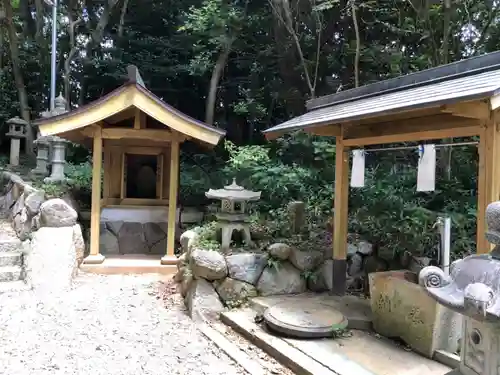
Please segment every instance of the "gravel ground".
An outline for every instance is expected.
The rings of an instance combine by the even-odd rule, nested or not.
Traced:
[[[242,375],[246,373],[203,336],[184,312],[184,308],[178,297],[165,292],[165,287],[153,276],[103,276],[82,274],[78,277],[71,291],[55,297],[46,297],[42,302],[31,292],[0,294],[0,374],[31,375],[59,374],[98,375],[178,374],[193,375]]]

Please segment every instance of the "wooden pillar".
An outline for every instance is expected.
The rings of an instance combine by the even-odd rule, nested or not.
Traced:
[[[171,144],[170,169],[169,190],[168,217],[168,223],[167,244],[166,255],[161,260],[161,264],[176,264],[177,260],[174,254],[176,222],[176,216],[178,192],[179,176],[179,149],[180,143],[177,141],[172,141]]]
[[[347,243],[348,219],[349,169],[349,159],[348,150],[343,143],[343,138],[340,136],[336,138],[335,190],[334,205],[333,252],[333,284],[332,293],[336,295],[341,295],[345,294],[346,284],[347,260]]]
[[[500,155],[499,148],[500,138],[497,125],[492,113],[491,118],[483,124],[480,135],[479,150],[478,185],[477,232],[477,240],[476,253],[480,254],[487,253],[492,249],[492,245],[485,239],[485,233],[487,229],[485,217],[485,212],[487,207],[490,203],[500,199]]]
[[[104,256],[101,255],[99,251],[101,202],[101,180],[102,158],[102,131],[101,127],[95,127],[93,142],[93,161],[92,184],[91,210],[90,235],[90,254],[84,261],[84,263],[91,264],[101,264],[104,260]]]

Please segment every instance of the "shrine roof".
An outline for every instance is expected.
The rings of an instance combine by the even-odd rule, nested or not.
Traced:
[[[500,51],[486,55],[472,58],[392,79],[379,82],[310,100],[307,104],[309,112],[263,131],[267,135],[274,133],[282,133],[325,125],[331,125],[351,121],[361,120],[395,113],[428,108],[474,100],[489,99],[500,94]],[[496,99],[493,110],[500,105]]]
[[[210,145],[216,145],[225,135],[225,131],[197,120],[181,112],[164,102],[149,90],[145,86],[135,67],[135,71],[129,67],[129,78],[126,83],[95,101],[71,111],[51,117],[37,120],[33,123],[39,127],[41,136],[66,134],[101,122],[129,109],[134,107],[171,129],[192,138],[206,143]]]

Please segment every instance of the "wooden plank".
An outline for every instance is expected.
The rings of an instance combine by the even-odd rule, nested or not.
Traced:
[[[170,146],[165,148],[163,153],[164,157],[163,166],[163,198],[168,198],[170,192],[169,188],[170,184],[170,159],[171,155]]]
[[[110,182],[109,186],[110,192],[107,198],[120,198],[121,193],[122,177],[122,153],[120,148],[113,148],[109,147],[106,142],[106,148],[110,154],[110,167],[108,171]]]
[[[104,153],[103,158],[104,156],[103,167],[103,199],[109,198],[110,194],[110,189],[111,167],[111,154],[110,150],[109,150],[104,147]]]
[[[96,256],[99,255],[100,220],[101,206],[100,207],[101,195],[101,179],[102,157],[102,145],[101,128],[99,127],[95,129],[93,141],[93,160],[92,183],[91,210],[91,221],[90,255]]]
[[[163,190],[164,178],[163,173],[164,175],[164,154],[162,153],[162,154],[158,155],[158,159],[157,164],[158,162],[157,175],[157,194],[159,199],[163,199],[164,197]]]
[[[466,102],[450,105],[446,105],[442,107],[441,112],[445,113],[449,113],[455,116],[469,118],[484,120],[488,120],[490,115],[490,108],[488,103],[484,101],[475,101],[471,102]]]
[[[158,155],[162,153],[163,152],[163,148],[159,147],[149,147],[131,146],[127,146],[122,148],[125,153],[127,154],[148,155]]]
[[[251,358],[243,351],[227,339],[219,332],[208,324],[202,322],[199,326],[200,331],[220,349],[224,352],[247,372],[251,375],[267,375],[267,371],[257,362]]]
[[[252,312],[247,310],[239,310],[237,311],[225,312],[221,314],[221,321],[229,326],[274,358],[283,365],[287,367],[295,373],[302,375],[340,375],[332,371],[315,360],[289,344],[282,339],[271,335],[266,332],[252,321]]]
[[[405,118],[393,121],[381,121],[376,123],[360,124],[343,124],[343,139],[363,138],[370,137],[389,136],[387,135],[414,133],[428,131],[442,130],[474,126],[480,126],[480,121],[475,119],[456,117],[449,114],[443,114],[439,114],[414,118]]]
[[[486,240],[485,235],[487,228],[485,216],[486,209],[489,204],[500,199],[500,163],[499,159],[500,155],[499,149],[500,138],[497,125],[493,113],[491,119],[485,122],[480,136],[479,151],[478,182],[478,199],[477,222],[477,247],[476,252],[479,254],[487,253],[491,250],[493,245]]]
[[[340,125],[322,125],[324,126],[313,127],[305,129],[306,132],[312,134],[322,136],[339,136],[342,134],[342,130]]]
[[[106,139],[115,140],[129,139],[146,140],[156,142],[170,142],[173,140],[180,141],[184,140],[182,137],[178,137],[176,133],[173,133],[167,130],[153,129],[145,129],[135,128],[133,129],[116,127],[118,128],[104,128],[102,131],[102,138]],[[91,137],[93,133],[92,129],[87,128],[82,131],[86,136]],[[137,126],[142,126],[140,121]]]
[[[126,155],[124,151],[121,151],[121,181],[120,198],[124,200],[126,193],[126,177],[127,179],[126,172]]]
[[[168,225],[167,242],[166,257],[174,257],[175,238],[176,220],[176,215],[178,192],[179,161],[180,144],[177,142],[172,142],[171,145],[170,168],[169,198],[168,213]]]
[[[335,177],[334,216],[333,241],[333,261],[334,265],[333,280],[333,290],[334,294],[344,295],[345,291],[347,259],[348,206],[349,182],[349,157],[348,150],[345,146],[344,141],[342,137],[336,137],[336,154]]]
[[[349,147],[391,143],[408,142],[413,142],[438,139],[475,136],[480,134],[480,126],[471,126],[469,127],[462,127],[456,128],[425,131],[378,136],[360,138],[344,139],[344,145]]]

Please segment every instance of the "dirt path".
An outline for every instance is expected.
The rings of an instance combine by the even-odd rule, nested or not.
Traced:
[[[67,293],[41,302],[30,292],[0,294],[0,374],[32,375],[58,374],[99,375],[179,374],[188,375],[242,375],[246,373],[222,353],[197,330],[194,324],[185,314],[179,299],[167,298],[168,308],[164,307],[165,302],[158,294],[158,279],[153,276],[101,276],[84,274],[78,277],[72,290]]]

